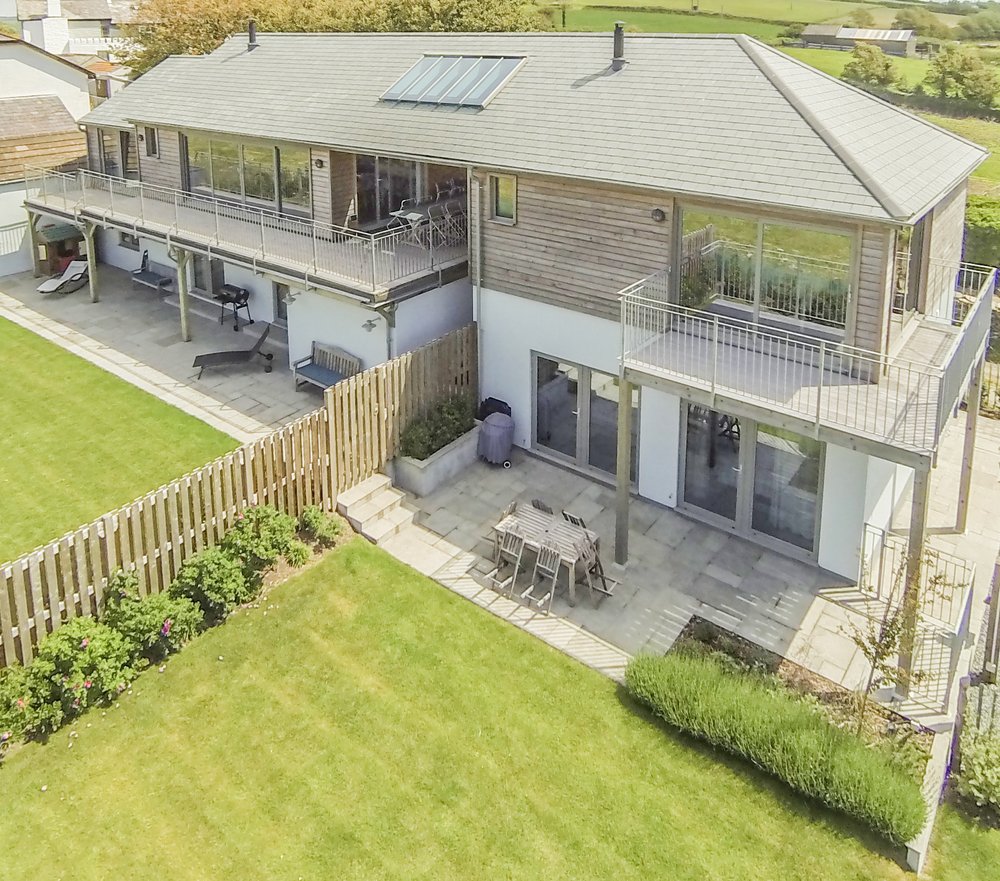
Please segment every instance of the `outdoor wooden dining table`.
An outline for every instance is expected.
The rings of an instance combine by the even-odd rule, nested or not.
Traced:
[[[493,528],[499,537],[511,529],[517,529],[524,538],[526,547],[537,553],[543,544],[548,544],[558,549],[561,561],[568,569],[569,603],[575,606],[576,568],[579,562],[590,562],[599,549],[599,537],[596,532],[570,523],[559,514],[549,514],[528,505],[519,505],[513,513],[506,516]]]

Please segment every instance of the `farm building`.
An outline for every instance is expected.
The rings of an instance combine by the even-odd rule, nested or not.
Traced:
[[[838,25],[813,24],[805,27],[802,32],[802,43],[808,47],[850,50],[860,43],[875,45],[888,54],[900,56],[915,56],[916,39],[914,30],[856,28]]]

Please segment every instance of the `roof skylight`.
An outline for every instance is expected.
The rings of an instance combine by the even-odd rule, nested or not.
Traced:
[[[484,107],[524,60],[520,57],[488,56],[426,55],[381,96],[381,100],[421,104],[475,107]]]

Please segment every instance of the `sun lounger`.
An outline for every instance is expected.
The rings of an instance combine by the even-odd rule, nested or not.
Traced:
[[[261,335],[250,349],[236,350],[230,350],[200,354],[194,359],[193,366],[199,368],[198,379],[202,374],[203,370],[207,367],[215,367],[247,363],[251,362],[258,354],[265,359],[265,372],[271,373],[273,354],[259,352],[270,331],[270,325],[266,325]]]
[[[36,288],[39,293],[54,293],[65,294],[78,290],[88,282],[88,264],[86,260],[73,260],[60,276],[54,276],[44,281]]]

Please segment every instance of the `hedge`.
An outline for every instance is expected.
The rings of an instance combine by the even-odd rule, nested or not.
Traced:
[[[891,761],[888,755],[867,745],[853,733],[836,727],[816,708],[767,675],[738,668],[715,655],[674,652],[664,657],[638,656],[626,669],[626,685],[629,693],[666,722],[713,745],[749,761],[788,784],[794,790],[857,819],[895,843],[904,843],[917,835],[924,825],[926,810],[919,784]]]
[[[985,196],[968,196],[965,221],[966,233],[964,259],[971,263],[993,266],[1000,265],[1000,200]]]

